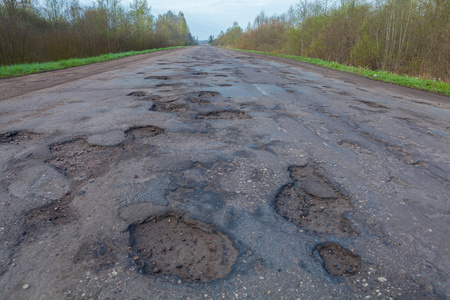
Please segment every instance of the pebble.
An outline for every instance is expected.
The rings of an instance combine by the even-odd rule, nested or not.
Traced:
[[[29,288],[29,284],[24,284],[23,287],[24,291],[25,290]]]
[[[380,282],[385,282],[388,280],[384,277],[379,277],[378,280]]]

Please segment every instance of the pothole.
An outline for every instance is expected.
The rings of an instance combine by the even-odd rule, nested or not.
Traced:
[[[157,87],[179,87],[183,85],[182,83],[164,83],[155,85]]]
[[[103,173],[110,163],[114,161],[120,154],[120,148],[116,147],[93,146],[89,144],[83,139],[77,139],[75,140],[51,146],[50,149],[53,156],[48,162],[57,168],[61,172],[72,178],[78,177],[77,180],[82,180],[98,176]]]
[[[220,84],[217,86],[226,87],[230,87],[233,85],[229,84]]]
[[[118,258],[116,257],[118,250],[116,246],[112,241],[95,239],[91,241],[85,242],[81,245],[74,258],[73,262],[76,264],[84,264],[88,265],[90,269],[97,273],[102,270],[113,268]]]
[[[157,103],[153,105],[152,106],[149,110],[153,111],[164,112],[185,112],[189,110],[189,109],[186,105],[182,104],[170,103]]]
[[[11,131],[0,135],[0,144],[5,143],[17,143],[25,141],[28,141],[39,136],[38,134],[32,133],[25,131]]]
[[[147,95],[147,93],[143,91],[136,91],[132,92],[126,95],[129,96],[142,97]]]
[[[208,75],[208,73],[206,72],[195,72],[191,74],[193,75],[200,76],[204,75]]]
[[[207,119],[205,120],[214,119],[247,119],[252,118],[245,113],[246,112],[235,110],[222,110],[220,111],[216,111],[200,114],[197,117],[197,119]]]
[[[290,167],[291,177],[295,182],[283,186],[275,199],[275,208],[278,214],[298,226],[316,234],[329,235],[339,234],[346,236],[354,236],[359,233],[351,227],[350,221],[344,215],[353,211],[349,197],[334,189],[327,178],[319,174],[315,168],[311,165],[302,166]]]
[[[132,127],[126,131],[125,132],[126,135],[133,138],[134,139],[140,139],[149,137],[153,137],[160,134],[164,133],[164,129],[161,128],[156,126],[135,126],[137,127]]]
[[[377,103],[375,102],[363,100],[356,100],[370,107],[375,108],[383,109],[387,109],[389,108],[385,106]]]
[[[131,255],[132,260],[141,267],[143,274],[159,276],[175,275],[185,281],[191,282],[195,281],[208,282],[225,277],[231,270],[238,256],[238,252],[234,247],[230,239],[224,234],[216,230],[212,226],[199,221],[173,214],[156,217],[144,223],[134,226],[130,229],[131,239],[131,245],[134,252]]]
[[[220,74],[216,74],[215,77],[229,77],[226,75]]]
[[[326,272],[332,275],[340,276],[344,276],[353,275],[357,273],[360,266],[361,260],[360,256],[341,246],[335,243],[324,243],[316,246],[313,251],[313,256],[317,259],[322,262],[322,265]],[[318,254],[318,258],[316,254]]]
[[[74,217],[70,207],[70,203],[73,199],[73,195],[68,192],[62,198],[49,204],[36,208],[24,214],[24,218],[27,229],[34,229],[46,224],[64,224],[72,221]]]
[[[149,76],[144,79],[160,80],[168,80],[171,78],[168,76]]]
[[[220,96],[220,93],[219,92],[211,91],[202,91],[198,94],[198,98],[208,98],[218,96]]]

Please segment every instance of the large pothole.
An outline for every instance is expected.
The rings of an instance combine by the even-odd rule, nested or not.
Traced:
[[[343,276],[352,275],[356,274],[359,268],[361,260],[360,256],[341,246],[335,243],[324,243],[316,246],[313,250],[313,256],[321,262],[323,267],[328,273],[332,275]]]
[[[68,177],[82,180],[98,176],[104,172],[105,168],[119,156],[121,151],[120,148],[116,147],[92,146],[83,139],[77,139],[75,140],[51,146],[50,149],[53,157],[48,162],[53,165],[61,172],[67,175]]]
[[[185,281],[191,282],[195,281],[208,282],[225,277],[232,269],[233,265],[237,259],[238,253],[231,241],[225,234],[215,230],[212,226],[199,221],[175,214],[170,214],[164,216],[156,217],[144,223],[133,226],[130,230],[131,236],[131,245],[134,252],[132,258],[141,268],[142,272],[147,275],[163,276],[174,275]]]
[[[349,197],[334,189],[327,178],[319,174],[317,170],[311,165],[290,167],[291,177],[295,182],[285,185],[280,191],[275,200],[275,208],[278,214],[298,226],[316,234],[330,235],[337,234],[348,236],[354,236],[358,234],[356,230],[352,228],[350,221],[343,215],[353,210]]]
[[[32,140],[34,138],[39,137],[39,134],[32,133],[25,131],[12,131],[1,134],[0,135],[0,144],[5,143],[18,143],[20,142]]]

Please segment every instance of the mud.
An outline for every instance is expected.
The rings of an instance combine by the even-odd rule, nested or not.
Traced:
[[[322,262],[323,267],[329,274],[338,276],[342,276],[355,275],[358,271],[361,261],[361,257],[347,249],[335,243],[324,243],[316,246],[313,251],[313,256],[317,259]]]
[[[282,187],[275,199],[275,208],[278,214],[279,214],[289,221],[300,227],[316,234],[327,235],[331,235],[336,234],[346,236],[355,236],[359,233],[352,226],[350,222],[344,215],[353,210],[349,197],[336,190],[328,179],[322,175],[311,165],[292,167],[289,168],[293,182]]]
[[[132,249],[131,258],[141,269],[144,274],[154,276],[176,275],[184,281],[191,282],[195,281],[208,282],[225,277],[232,269],[238,255],[237,251],[228,237],[207,224],[175,214],[153,218],[144,223],[132,227],[130,231]]]

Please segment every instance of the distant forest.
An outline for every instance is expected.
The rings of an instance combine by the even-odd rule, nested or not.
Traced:
[[[89,6],[81,6],[79,0],[44,0],[42,6],[35,0],[0,0],[0,65],[6,65],[37,62],[57,61],[63,59],[88,57],[103,54],[134,50],[136,51],[164,47],[189,45],[198,43],[191,35],[183,13],[174,14],[170,11],[156,18],[152,16],[147,0],[135,0],[128,6],[123,6],[120,0],[96,0]]]
[[[342,0],[338,2],[327,0],[301,0],[283,15],[267,16],[262,12],[243,30],[236,22],[212,42],[215,45],[283,54],[297,55],[321,59],[359,67],[386,71],[437,80],[450,81],[450,0],[376,0],[372,1],[356,0]]]

